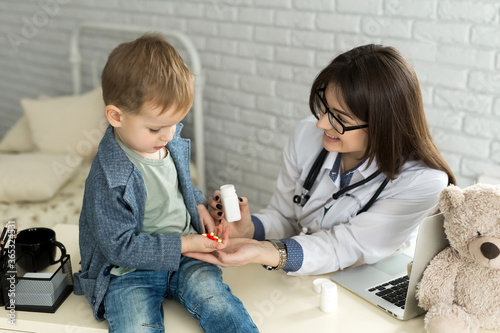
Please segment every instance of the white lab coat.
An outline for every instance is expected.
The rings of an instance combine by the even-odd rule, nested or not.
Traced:
[[[317,120],[311,115],[299,123],[284,152],[284,163],[278,177],[276,190],[268,206],[255,215],[263,224],[266,238],[271,239],[294,238],[303,249],[303,265],[298,271],[288,273],[292,275],[311,275],[332,272],[349,266],[359,261],[373,263],[387,256],[405,246],[412,245],[420,221],[435,209],[438,201],[438,194],[448,185],[448,175],[444,172],[431,169],[419,162],[409,162],[404,165],[402,173],[393,181],[389,182],[376,201],[369,210],[356,216],[357,212],[367,203],[385,178],[383,173],[364,185],[358,187],[326,205],[327,199],[340,189],[340,176],[334,183],[328,175],[338,154],[334,152],[329,152],[309,194],[310,198],[303,208],[293,202],[294,195],[301,193],[304,182],[317,156],[322,148],[322,136],[324,132],[315,126]],[[369,176],[377,170],[376,160],[367,168],[367,161],[354,172],[350,184],[357,182]],[[313,234],[307,235],[298,235],[304,226]],[[324,214],[326,208],[331,208]]]

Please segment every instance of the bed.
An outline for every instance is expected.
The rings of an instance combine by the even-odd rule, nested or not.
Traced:
[[[159,31],[177,49],[195,76],[195,95],[192,110],[184,120],[183,137],[191,138],[193,149],[191,172],[195,185],[205,191],[204,170],[204,145],[202,104],[203,88],[203,80],[199,55],[191,39],[179,31],[166,30],[150,27],[88,22],[78,26],[71,35],[69,49],[69,59],[72,81],[72,95],[52,97],[41,94],[38,98],[23,98],[21,102],[24,114],[5,135],[0,142],[0,216],[4,223],[11,220],[16,220],[20,230],[37,226],[51,227],[58,223],[69,224],[78,224],[84,188],[84,182],[89,171],[91,162],[107,124],[103,111],[102,92],[100,86],[100,73],[110,51],[121,42],[131,40],[148,31]]]

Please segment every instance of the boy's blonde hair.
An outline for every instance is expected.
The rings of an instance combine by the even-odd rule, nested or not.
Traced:
[[[102,73],[103,98],[106,105],[114,105],[129,113],[138,113],[146,103],[159,107],[163,107],[162,113],[174,106],[178,112],[187,112],[192,105],[194,92],[193,84],[194,80],[193,75],[173,46],[167,42],[160,33],[147,33],[133,41],[120,44],[110,54]]]

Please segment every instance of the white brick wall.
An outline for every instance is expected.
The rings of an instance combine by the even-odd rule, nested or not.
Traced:
[[[71,30],[80,22],[89,20],[146,25],[158,28],[180,29],[192,37],[202,57],[206,87],[204,96],[207,166],[207,183],[211,190],[223,183],[234,182],[239,194],[250,198],[253,210],[263,207],[270,198],[281,163],[281,151],[296,122],[309,114],[307,105],[310,84],[319,70],[338,54],[360,44],[379,43],[395,46],[405,54],[415,67],[421,84],[428,122],[436,142],[458,178],[460,186],[468,186],[484,173],[500,178],[500,2],[492,0],[355,0],[172,0],[168,1],[136,0],[125,1],[111,0],[2,0],[0,4],[0,137],[22,115],[19,98],[36,96],[42,93],[54,96],[70,93],[70,79],[66,60],[68,55],[67,44]]]

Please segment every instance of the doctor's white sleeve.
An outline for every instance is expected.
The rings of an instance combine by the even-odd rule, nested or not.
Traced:
[[[324,229],[310,235],[296,236],[292,238],[299,244],[303,252],[303,261],[301,267],[288,273],[292,275],[311,275],[328,273],[343,269],[359,261],[367,263],[373,263],[386,257],[401,247],[414,233],[422,219],[434,210],[438,201],[438,195],[447,184],[448,178],[444,172],[430,169],[423,169],[410,175],[400,175],[400,182],[396,179],[392,187],[388,188],[385,194],[379,198],[369,210],[351,218],[348,222],[334,225],[331,229]]]

